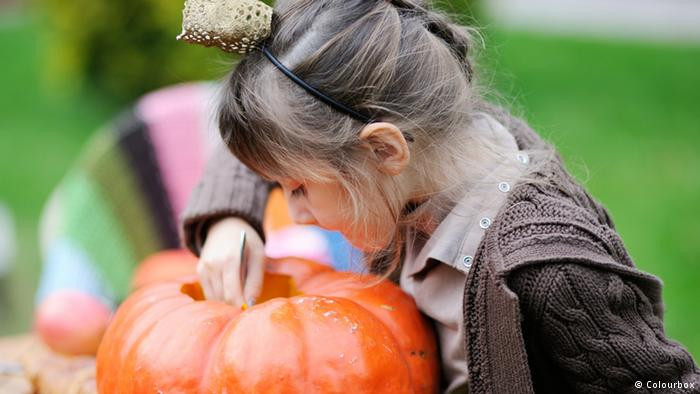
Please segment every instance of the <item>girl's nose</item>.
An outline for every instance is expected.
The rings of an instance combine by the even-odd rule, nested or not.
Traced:
[[[289,210],[291,218],[296,224],[305,225],[313,225],[317,224],[314,217],[304,204],[298,202],[291,200],[293,201],[288,201],[289,206]]]

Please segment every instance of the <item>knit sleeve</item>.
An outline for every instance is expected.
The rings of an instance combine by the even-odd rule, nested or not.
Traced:
[[[204,173],[198,185],[193,190],[182,218],[184,244],[193,252],[198,255],[204,241],[209,224],[219,218],[231,216],[243,218],[263,237],[262,220],[267,198],[272,184],[264,180],[249,169],[226,149],[223,144],[218,147],[209,160]]]
[[[685,392],[700,393],[700,373],[691,356],[683,346],[666,337],[661,318],[653,312],[652,303],[637,284],[614,273],[574,263],[549,263],[522,268],[511,275],[509,286],[519,297],[523,319],[523,330],[535,387],[556,387],[556,383],[576,392]],[[668,386],[662,387],[662,383],[678,384],[671,391]]]

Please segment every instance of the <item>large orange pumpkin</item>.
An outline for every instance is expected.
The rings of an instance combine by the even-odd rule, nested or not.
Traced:
[[[395,285],[386,281],[374,284],[376,277],[331,271],[328,267],[300,259],[269,261],[263,297],[257,305],[244,311],[218,302],[205,300],[195,277],[160,283],[140,289],[123,303],[107,331],[98,351],[97,368],[98,389],[102,393],[433,393],[439,386],[438,356],[433,332],[418,310],[413,300]]]

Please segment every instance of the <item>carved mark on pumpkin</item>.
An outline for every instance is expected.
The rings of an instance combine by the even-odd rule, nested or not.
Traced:
[[[182,293],[190,297],[195,301],[204,301],[205,297],[201,285],[197,282],[192,283],[187,283],[182,285],[180,289],[181,293]]]

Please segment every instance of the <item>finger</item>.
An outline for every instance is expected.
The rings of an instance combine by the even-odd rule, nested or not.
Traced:
[[[200,262],[197,266],[197,272],[199,279],[199,281],[205,296],[205,299],[214,299],[214,295],[210,280],[209,279],[209,275],[205,265]]]
[[[245,283],[244,298],[250,307],[255,303],[261,293],[264,279],[264,253],[262,248],[252,248],[247,266],[247,277]]]
[[[244,302],[242,291],[240,272],[240,262],[238,257],[234,257],[227,267],[225,279],[225,284],[226,290],[230,299],[230,304],[238,308],[242,306]]]
[[[233,284],[239,280],[236,274],[237,271],[233,264],[227,265],[222,274],[223,276],[223,283],[224,299],[227,304],[231,305],[236,306],[236,302],[235,291]]]
[[[209,275],[215,300],[223,302],[224,300],[223,285],[222,280],[222,276],[219,270],[210,270],[210,275]]]

